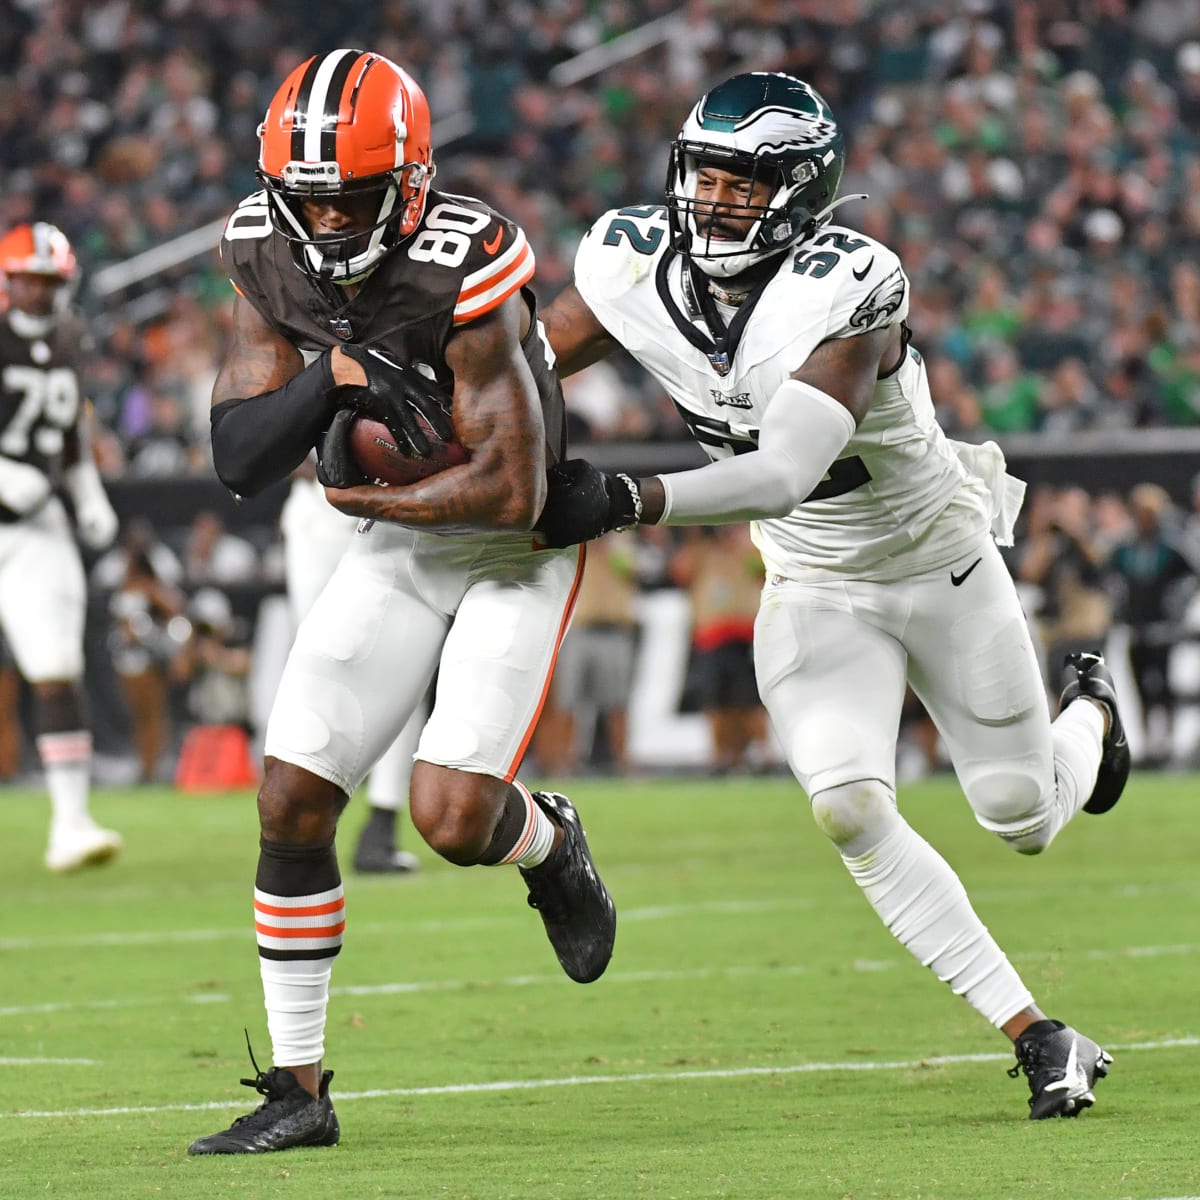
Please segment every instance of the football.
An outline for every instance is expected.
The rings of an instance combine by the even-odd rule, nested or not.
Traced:
[[[417,413],[417,420],[430,442],[429,456],[423,460],[411,457],[398,447],[386,424],[365,416],[358,415],[350,425],[348,436],[350,450],[356,463],[363,473],[377,483],[397,486],[411,484],[468,461],[468,452],[458,441],[442,441],[423,418]]]

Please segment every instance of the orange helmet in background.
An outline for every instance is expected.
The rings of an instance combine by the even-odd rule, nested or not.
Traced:
[[[354,49],[339,49],[308,59],[288,76],[273,97],[259,131],[260,153],[257,175],[266,189],[274,228],[291,244],[298,266],[311,276],[340,284],[364,279],[384,255],[413,233],[421,219],[433,172],[429,107],[423,91],[403,69],[380,55]],[[314,237],[303,218],[301,202],[314,197],[379,195],[371,227],[342,236]]]
[[[14,274],[52,275],[68,283],[74,278],[77,268],[74,252],[66,236],[55,226],[45,222],[17,225],[0,238],[0,273],[6,276]]]
[[[77,264],[74,252],[65,234],[54,225],[44,222],[19,224],[0,237],[0,313],[14,308],[7,280],[13,275],[34,275],[57,279],[61,285],[54,294],[53,311],[49,314],[29,314],[23,325],[26,330],[25,336],[32,336],[44,331],[70,302],[71,287],[77,275]]]

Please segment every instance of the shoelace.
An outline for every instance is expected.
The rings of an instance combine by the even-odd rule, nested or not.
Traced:
[[[1040,1045],[1035,1042],[1018,1042],[1013,1046],[1017,1061],[1012,1068],[1007,1069],[1006,1074],[1011,1078],[1017,1078],[1023,1070],[1031,1080],[1040,1066]]]
[[[256,1074],[254,1078],[243,1078],[239,1081],[241,1085],[251,1087],[264,1097],[264,1103],[255,1110],[236,1119],[233,1124],[239,1125],[259,1115],[272,1100],[279,1099],[283,1094],[274,1084],[275,1068],[265,1073],[260,1067],[254,1054],[247,1030],[244,1030],[249,1057]]]

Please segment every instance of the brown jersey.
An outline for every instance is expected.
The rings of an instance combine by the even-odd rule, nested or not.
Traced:
[[[453,375],[445,360],[445,345],[456,329],[485,314],[520,289],[533,317],[522,347],[540,397],[545,422],[548,465],[561,460],[566,449],[563,394],[537,321],[534,297],[526,285],[534,273],[534,256],[522,229],[478,199],[430,191],[418,229],[382,259],[349,300],[342,288],[315,280],[298,267],[289,244],[272,226],[265,192],[256,192],[243,201],[228,220],[221,243],[222,260],[235,287],[273,329],[301,350],[318,351],[343,342],[376,346],[408,365],[427,364],[448,393],[453,391]]]
[[[8,316],[0,317],[0,455],[29,464],[56,479],[65,456],[69,463],[77,456],[82,397],[80,378],[81,350],[86,340],[79,322],[69,316],[58,319],[44,336],[22,337],[15,331]]]

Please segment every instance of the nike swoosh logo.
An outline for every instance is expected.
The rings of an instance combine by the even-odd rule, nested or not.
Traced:
[[[865,279],[872,269],[874,261],[874,256],[867,265],[861,272],[852,268],[852,274],[856,280],[861,281]]]
[[[959,576],[951,572],[950,579],[953,586],[957,587],[962,585],[980,563],[982,559],[978,558],[964,570]]]
[[[493,240],[489,242],[487,241],[483,242],[483,249],[490,255],[495,255],[501,243],[503,236],[503,227],[497,230]]]

